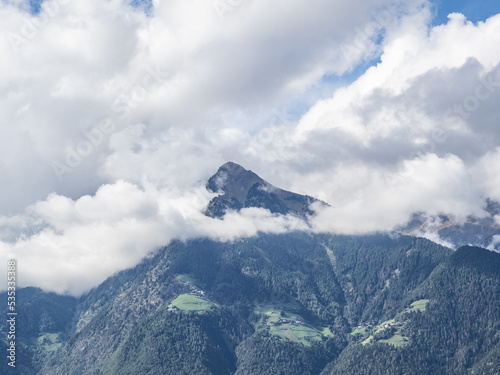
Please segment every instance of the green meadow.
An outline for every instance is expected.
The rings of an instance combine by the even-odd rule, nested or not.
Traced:
[[[171,308],[175,307],[182,311],[196,311],[200,312],[205,311],[217,306],[217,305],[210,301],[193,295],[187,294],[182,294],[172,301],[168,307]]]

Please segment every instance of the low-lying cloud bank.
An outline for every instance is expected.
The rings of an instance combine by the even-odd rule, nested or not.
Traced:
[[[308,230],[309,226],[298,217],[273,215],[267,210],[252,208],[244,209],[240,213],[229,212],[222,221],[205,216],[202,212],[213,195],[202,188],[174,198],[168,191],[160,191],[152,186],[144,188],[119,180],[116,184],[102,186],[94,196],[84,196],[75,201],[63,196],[52,194],[44,201],[39,202],[29,208],[29,214],[23,216],[26,220],[44,223],[36,233],[22,236],[11,242],[0,242],[0,251],[5,255],[18,261],[20,285],[35,285],[47,290],[78,295],[97,285],[115,272],[134,266],[144,257],[175,239],[187,240],[199,237],[206,237],[221,241],[230,241],[238,238],[253,236],[260,232],[269,233],[280,233],[297,230]]]
[[[96,286],[114,273],[134,266],[144,258],[175,239],[186,240],[205,237],[220,241],[231,241],[264,233],[285,233],[291,231],[305,231],[314,233],[361,234],[392,230],[408,221],[411,213],[422,208],[422,201],[429,205],[428,215],[437,215],[447,212],[460,221],[472,213],[484,216],[480,201],[465,200],[466,189],[456,191],[457,176],[466,178],[461,164],[457,158],[451,157],[447,160],[440,160],[433,154],[421,161],[422,174],[436,168],[440,177],[429,184],[417,173],[400,185],[388,185],[382,175],[371,175],[371,188],[358,198],[331,207],[313,206],[317,213],[307,221],[291,215],[286,216],[273,214],[264,209],[249,208],[236,212],[228,212],[222,220],[208,217],[203,212],[213,195],[201,186],[178,197],[167,189],[160,190],[152,184],[143,187],[123,181],[101,186],[94,196],[84,196],[76,200],[55,194],[29,207],[26,214],[15,217],[15,223],[21,236],[9,239],[9,229],[1,233],[5,240],[0,242],[0,252],[8,259],[17,259],[19,266],[19,282],[21,286],[35,285],[49,291],[66,294],[79,295]],[[432,240],[450,246],[433,233],[421,233]],[[403,204],[394,198],[404,194],[408,195]],[[457,172],[456,176],[450,176],[448,170]],[[429,200],[429,196],[436,200],[434,206]]]

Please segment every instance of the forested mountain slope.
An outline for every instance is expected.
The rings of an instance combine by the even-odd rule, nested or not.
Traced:
[[[172,243],[134,268],[115,275],[79,300],[47,293],[31,288],[20,290],[19,361],[22,365],[17,373],[30,374],[386,374],[497,374],[499,369],[500,331],[500,255],[480,248],[464,247],[455,252],[424,239],[383,235],[355,236],[314,235],[298,232],[279,235],[263,235],[226,243],[204,240]]]
[[[500,374],[500,255],[483,249],[471,247],[463,247],[453,254],[434,270],[430,277],[413,292],[414,299],[425,298],[429,300],[424,311],[414,311],[406,313],[396,319],[408,322],[399,331],[408,341],[394,345],[388,344],[386,340],[373,340],[369,343],[360,341],[346,349],[339,358],[330,364],[323,374]],[[391,332],[386,335],[391,336],[395,332]],[[379,335],[384,335],[384,330]]]
[[[446,260],[451,251],[427,240],[408,237],[391,238],[385,235],[357,237],[318,235],[294,233],[283,235],[263,235],[230,243],[198,240],[185,243],[175,242],[135,268],[121,273],[111,278],[79,301],[74,331],[66,345],[56,352],[41,373],[46,374],[106,373],[133,374],[140,370],[152,374],[178,373],[249,374],[318,374],[352,342],[351,331],[366,321],[373,325],[405,308],[412,301],[413,295],[440,263]]]

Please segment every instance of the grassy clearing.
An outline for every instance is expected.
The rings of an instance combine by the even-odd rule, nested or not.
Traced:
[[[333,334],[329,328],[327,327],[323,327],[322,332],[321,330],[322,335],[328,337],[332,337],[333,335]]]
[[[401,347],[407,344],[408,343],[408,339],[405,337],[398,334],[395,334],[394,336],[388,339],[384,340],[379,340],[379,342],[384,343],[386,343],[392,345],[396,347]]]
[[[366,328],[355,328],[351,333],[351,335],[362,334],[360,335],[365,335],[367,330]]]
[[[321,330],[317,328],[309,326],[290,323],[291,324],[282,324],[278,326],[273,326],[269,327],[270,333],[283,339],[284,339],[299,343],[306,346],[311,346],[312,342],[317,341],[321,341],[323,337],[328,337],[333,335],[328,329],[321,328]]]
[[[217,305],[208,300],[192,295],[188,294],[182,294],[172,301],[168,307],[171,308],[175,307],[182,311],[205,311],[217,306]]]
[[[46,333],[39,336],[37,342],[38,340],[38,345],[42,347],[45,351],[54,352],[52,351],[57,351],[62,345],[62,344],[59,340],[59,334],[55,333]]]
[[[277,336],[282,339],[288,339],[292,341],[298,342],[298,339],[292,335],[287,324],[282,326],[271,326],[269,329],[271,334]]]
[[[405,313],[418,311],[422,312],[426,312],[426,307],[430,300],[426,299],[422,299],[414,302],[410,305],[410,307],[404,310],[403,313],[397,315],[395,319],[393,319],[383,322],[375,327],[372,333],[369,337],[362,341],[362,345],[366,345],[375,341],[392,345],[396,347],[400,347],[408,344],[408,338],[401,335],[401,330],[406,322],[402,321],[402,318]],[[382,340],[375,340],[374,337],[376,334],[386,329],[385,325],[389,325],[395,322],[400,322],[394,326],[395,330],[394,334],[391,338]],[[352,335],[359,333],[363,335],[367,333],[365,329],[360,329],[358,328],[353,330]]]
[[[426,299],[422,299],[424,300],[419,300],[412,303],[410,308],[406,310],[409,312],[416,311],[426,312],[426,307],[430,300]]]
[[[306,326],[301,325],[297,326],[295,325],[291,325],[290,328],[291,330],[294,334],[299,340],[314,340],[321,341],[321,340],[323,336],[322,329],[321,331],[315,328],[313,328]]]
[[[323,337],[329,337],[333,336],[328,327],[318,327],[306,324],[303,317],[299,314],[300,310],[300,305],[294,301],[287,303],[280,303],[272,305],[260,306],[254,309],[255,313],[262,316],[260,323],[262,325],[271,323],[272,325],[268,326],[269,332],[283,340],[288,340],[308,346],[315,341],[321,341]]]
[[[287,303],[285,304],[281,303],[281,304],[261,306],[254,309],[254,312],[259,315],[263,315],[266,322],[271,322],[275,323],[282,319],[291,320],[304,320],[299,313],[299,305],[292,303]]]
[[[373,336],[369,336],[368,338],[363,341],[362,340],[362,345],[366,345],[370,343],[371,343],[372,339],[373,341]]]
[[[362,341],[362,345],[365,345],[377,342],[390,344],[396,347],[401,347],[408,344],[408,338],[401,335],[401,326],[397,327],[395,331],[393,336],[388,339],[376,340],[374,337],[375,334],[386,329],[384,325],[394,322],[394,319],[387,321],[382,323],[376,327],[374,333],[364,340]]]

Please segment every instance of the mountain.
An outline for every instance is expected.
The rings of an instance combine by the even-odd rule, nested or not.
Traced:
[[[428,233],[437,235],[446,242],[451,244],[456,248],[469,245],[492,248],[497,251],[500,251],[500,222],[497,220],[500,216],[500,203],[489,199],[485,202],[485,211],[488,215],[480,218],[472,216],[467,217],[464,222],[459,222],[450,216],[442,215],[436,218],[429,218],[422,214],[415,214],[410,222],[399,230],[402,234],[411,235],[422,235]]]
[[[472,374],[491,375],[500,373],[500,255],[480,248],[470,247],[463,247],[449,256],[413,293],[414,298],[425,298],[426,305],[421,312],[415,312],[413,308],[394,317],[395,321],[404,323],[376,333],[363,341],[348,348],[324,370],[322,374],[374,374]]]
[[[298,374],[496,374],[500,347],[500,255],[483,249],[467,247],[455,252],[426,240],[407,236],[391,237],[386,235],[352,236],[312,235],[300,232],[277,235],[262,235],[229,243],[222,243],[204,239],[172,243],[133,269],[117,274],[79,300],[68,340],[44,362],[39,374]]]
[[[229,210],[239,211],[243,208],[250,207],[264,208],[278,214],[292,214],[305,219],[314,213],[310,206],[313,202],[328,206],[328,204],[312,197],[298,194],[277,188],[264,180],[256,174],[233,162],[226,162],[209,180],[206,186],[208,191],[220,194],[211,200],[205,212],[206,216],[221,218]],[[456,248],[463,246],[472,245],[486,248],[492,247],[500,252],[500,226],[495,217],[500,215],[500,203],[489,199],[485,202],[485,210],[489,215],[482,218],[470,217],[464,222],[458,222],[453,217],[442,215],[436,218],[429,218],[425,215],[420,213],[414,214],[410,222],[397,230],[400,234],[414,236],[435,235]],[[498,241],[494,241],[496,237]]]
[[[245,169],[241,166],[232,162],[228,162],[220,167],[216,174],[211,177],[206,186],[209,191],[215,193],[220,193],[220,195],[212,199],[209,204],[206,211],[207,216],[220,218],[229,210],[233,210],[238,211],[243,208],[252,207],[264,208],[269,210],[273,213],[282,214],[293,214],[300,217],[305,217],[314,213],[309,206],[316,202],[325,203],[311,197],[297,194],[275,187],[261,178],[253,172]]]
[[[18,368],[14,371],[3,363],[2,373],[54,375],[101,374],[273,375],[402,374],[499,374],[500,365],[500,254],[476,247],[465,246],[455,251],[422,238],[392,234],[353,236],[292,232],[284,234],[261,234],[228,242],[219,242],[203,238],[187,241],[174,241],[133,268],[116,274],[77,300],[32,288],[19,289]],[[310,198],[274,188],[255,174],[233,163],[227,163],[208,181],[207,188],[221,193],[210,204],[206,214],[219,217],[228,209],[263,207],[275,212],[306,216]],[[6,325],[2,325],[0,349],[7,351]]]
[[[135,268],[116,275],[81,299],[78,306],[72,338],[46,364],[41,374],[75,374],[79,373],[130,374],[142,373],[161,374],[276,374],[317,374],[347,346],[351,330],[362,322],[368,321],[374,324],[404,308],[410,293],[450,254],[449,250],[426,240],[407,237],[395,239],[383,235],[363,237],[312,236],[302,233],[282,235],[263,235],[230,243],[223,243],[201,239],[185,243],[175,242]]]

